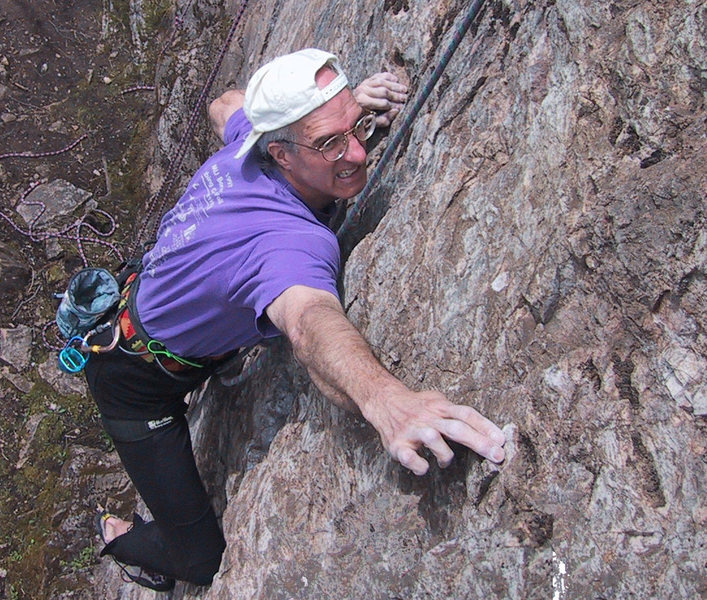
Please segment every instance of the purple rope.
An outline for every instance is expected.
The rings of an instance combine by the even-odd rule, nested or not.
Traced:
[[[177,149],[171,161],[160,190],[150,198],[146,217],[138,234],[133,252],[137,249],[138,244],[156,236],[160,219],[182,163],[197,123],[201,116],[201,109],[210,91],[236,31],[249,0],[243,0],[240,9],[233,22],[217,59],[197,100]],[[154,226],[152,235],[146,238],[145,234],[149,225],[154,219],[155,215],[159,215]]]
[[[11,158],[40,158],[54,156],[58,155],[71,150],[88,136],[84,133],[82,136],[69,145],[59,150],[38,153],[26,152],[20,152],[8,153],[0,155],[0,160]]]
[[[122,253],[115,245],[102,239],[110,236],[116,231],[116,224],[114,219],[108,212],[95,208],[93,212],[101,214],[109,220],[110,228],[108,232],[101,232],[91,225],[85,222],[88,213],[84,215],[73,223],[58,231],[44,230],[39,231],[35,230],[35,225],[47,209],[44,203],[37,201],[25,201],[26,197],[40,184],[35,182],[24,192],[17,205],[24,204],[28,206],[39,206],[40,209],[25,229],[18,225],[7,215],[0,211],[0,216],[9,224],[12,229],[36,243],[53,238],[74,240],[77,244],[78,250],[84,266],[89,266],[83,247],[86,242],[104,246],[113,251],[120,261],[124,260]],[[81,232],[82,228],[87,228],[96,236],[83,236]]]
[[[174,23],[174,27],[170,36],[169,40],[165,43],[160,52],[158,56],[157,61],[159,61],[165,53],[168,48],[171,47],[175,40],[178,32],[183,28],[184,22],[184,16],[191,6],[193,0],[189,0],[187,6],[182,10],[181,14],[175,12]]]
[[[54,320],[45,323],[42,328],[41,333],[42,337],[45,347],[51,350],[61,350],[65,345],[65,341],[59,336],[58,329]],[[50,342],[47,338],[48,329],[53,326],[55,328],[54,335],[54,343]]]
[[[124,95],[140,91],[154,91],[156,87],[145,85],[138,85],[126,89],[121,91],[121,95]]]

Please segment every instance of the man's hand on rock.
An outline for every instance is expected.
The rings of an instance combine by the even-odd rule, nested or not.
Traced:
[[[379,402],[364,408],[364,416],[378,431],[385,447],[394,458],[417,475],[424,475],[429,467],[428,462],[417,453],[423,446],[429,449],[443,468],[449,465],[454,455],[444,438],[460,443],[497,464],[503,461],[505,454],[502,448],[506,437],[496,425],[469,406],[452,404],[442,393],[430,391],[417,393],[402,386],[388,394]]]
[[[356,100],[363,108],[377,112],[376,125],[380,127],[388,127],[401,110],[407,98],[407,86],[401,83],[394,74],[386,72],[380,72],[364,80],[353,92]]]

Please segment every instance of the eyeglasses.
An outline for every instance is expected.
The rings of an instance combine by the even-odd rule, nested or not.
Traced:
[[[359,142],[363,142],[370,138],[374,132],[376,126],[374,113],[368,112],[361,117],[352,128],[342,134],[338,134],[331,137],[317,147],[304,144],[292,141],[290,143],[320,152],[326,161],[334,162],[342,158],[347,150],[349,142],[348,135],[353,134]]]

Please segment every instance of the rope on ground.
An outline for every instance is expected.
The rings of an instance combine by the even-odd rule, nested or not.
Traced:
[[[164,180],[158,192],[150,198],[146,215],[141,228],[135,238],[136,242],[132,250],[134,254],[140,244],[148,241],[156,235],[165,206],[175,182],[197,123],[201,116],[201,110],[214,82],[249,1],[242,0],[241,7],[233,22],[217,59],[197,100],[176,151],[170,163]],[[147,227],[155,220],[152,235],[146,236]]]
[[[17,152],[2,154],[0,156],[0,160],[11,158],[41,158],[55,156],[67,152],[71,150],[87,137],[87,134],[84,134],[67,146],[58,150],[52,151],[35,153],[31,152]]]
[[[84,243],[91,243],[101,245],[113,251],[120,261],[124,260],[122,253],[115,245],[103,239],[111,236],[116,231],[116,224],[114,219],[108,212],[95,208],[90,212],[101,215],[108,220],[110,227],[107,232],[101,232],[85,221],[90,213],[86,213],[76,221],[60,230],[55,231],[34,229],[37,223],[46,209],[45,203],[38,201],[27,201],[26,199],[33,190],[41,184],[35,182],[24,192],[17,205],[38,206],[39,210],[25,229],[18,225],[7,215],[0,211],[0,217],[6,221],[12,229],[34,242],[41,242],[52,238],[61,239],[68,239],[75,242],[84,267],[88,266],[88,261],[83,248]],[[95,237],[82,235],[82,228],[86,228],[93,233]]]
[[[91,225],[85,222],[89,213],[84,214],[81,218],[59,231],[41,230],[36,230],[35,226],[46,209],[43,202],[25,200],[29,195],[40,183],[35,181],[21,196],[17,205],[39,206],[39,211],[25,229],[15,223],[11,217],[0,211],[0,217],[6,221],[12,229],[34,242],[41,242],[51,238],[75,240],[84,266],[89,265],[83,249],[83,243],[92,243],[102,245],[112,250],[122,262],[123,256],[119,249],[113,244],[102,239],[113,234],[116,228],[115,222],[112,216],[105,211],[98,209],[91,211],[106,217],[110,224],[110,229],[107,233],[99,231]],[[0,160],[10,158],[18,158],[29,159],[50,157],[71,151],[89,135],[84,134],[72,143],[58,150],[43,152],[20,152],[8,153],[0,155]],[[90,237],[82,236],[81,232],[84,227],[89,229],[96,237]]]
[[[136,92],[141,91],[154,91],[156,87],[147,85],[138,85],[126,89],[121,91],[121,95],[125,95]]]
[[[468,30],[478,14],[485,0],[474,0],[461,23],[457,27],[453,37],[439,62],[433,71],[418,97],[407,114],[393,139],[387,147],[354,205],[349,211],[344,221],[337,231],[337,236],[340,241],[350,228],[359,224],[362,213],[366,207],[368,196],[381,177],[382,173],[403,139],[410,129],[416,117],[437,83]]]

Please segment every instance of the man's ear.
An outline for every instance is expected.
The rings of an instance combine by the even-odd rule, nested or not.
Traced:
[[[291,151],[287,149],[287,145],[276,141],[268,143],[268,151],[278,166],[284,170],[289,171],[291,168],[291,160],[290,162]]]

